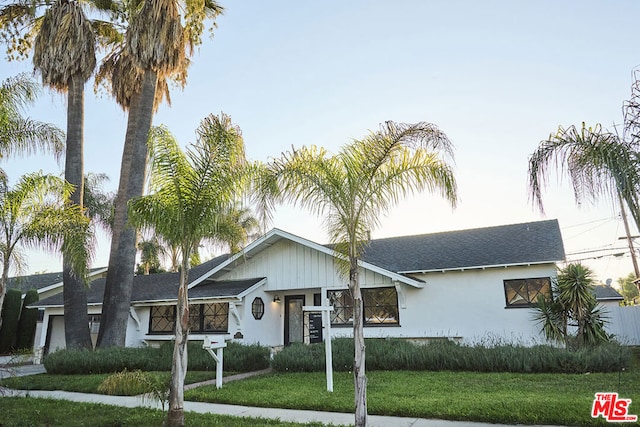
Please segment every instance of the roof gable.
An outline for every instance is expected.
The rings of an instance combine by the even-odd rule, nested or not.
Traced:
[[[279,229],[271,229],[267,234],[250,244],[242,251],[231,257],[214,268],[206,277],[214,278],[222,276],[240,265],[257,256],[263,251],[268,249],[285,239],[295,244],[297,244],[331,257],[335,257],[336,253],[329,246],[321,245],[312,241],[305,239]],[[359,264],[362,268],[375,274],[379,274],[388,278],[394,281],[400,282],[413,287],[421,288],[425,285],[422,281],[399,274],[395,272],[370,263],[365,260],[361,260]],[[190,286],[194,286],[193,282]]]

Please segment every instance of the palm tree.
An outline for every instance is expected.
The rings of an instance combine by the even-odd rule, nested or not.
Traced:
[[[134,225],[140,227],[150,227],[167,242],[181,248],[181,264],[176,314],[175,343],[173,357],[167,426],[184,426],[184,380],[187,369],[187,345],[189,329],[189,314],[188,287],[189,259],[195,245],[204,239],[215,239],[218,233],[217,220],[239,197],[248,177],[243,140],[239,128],[232,124],[230,117],[223,114],[219,117],[209,116],[203,120],[197,132],[198,141],[184,152],[170,135],[157,140],[158,145],[152,147],[151,184],[153,194],[129,201],[129,218]]]
[[[103,173],[86,173],[84,180],[84,189],[83,206],[87,215],[95,224],[100,226],[105,231],[110,233],[112,228],[114,204],[115,195],[111,192],[105,192],[102,185],[109,180],[108,176]]]
[[[84,123],[84,85],[93,72],[96,64],[95,51],[95,38],[90,22],[85,16],[78,2],[74,0],[56,0],[46,12],[35,40],[33,61],[36,68],[41,73],[44,84],[67,94],[67,131],[65,165],[65,180],[75,187],[70,202],[83,209],[84,177],[83,139]],[[66,348],[93,348],[87,318],[87,301],[85,284],[72,273],[67,257],[63,253],[63,280],[65,336]]]
[[[97,345],[103,347],[124,345],[136,252],[136,231],[128,223],[127,201],[143,195],[147,157],[147,141],[150,135],[153,112],[167,90],[166,78],[172,77],[185,84],[188,61],[185,54],[187,50],[191,53],[195,45],[199,44],[205,18],[215,19],[224,10],[213,0],[201,1],[185,0],[185,23],[183,27],[176,0],[144,0],[137,11],[131,15],[124,46],[110,55],[100,74],[110,76],[111,89],[117,100],[129,113],[114,215],[114,224],[105,289],[102,317]]]
[[[572,337],[570,327],[576,328],[575,340],[577,348],[586,345],[593,345],[608,341],[609,337],[604,329],[604,313],[598,306],[593,287],[595,282],[592,271],[588,268],[579,263],[572,263],[560,270],[556,279],[553,284],[552,299],[540,295],[536,305],[535,320],[542,325],[542,331],[548,339],[565,344],[568,349],[571,345]]]
[[[257,237],[257,233],[260,228],[260,222],[252,213],[250,209],[236,204],[226,214],[220,226],[221,242],[229,247],[229,254],[234,254],[240,251],[249,241],[253,240]]]
[[[9,273],[21,245],[40,246],[50,250],[62,250],[67,256],[67,261],[73,274],[85,283],[88,276],[88,261],[91,257],[90,247],[91,233],[89,222],[77,206],[67,203],[74,188],[59,177],[34,173],[23,176],[13,189],[9,188],[6,178],[0,178],[0,253],[2,257],[2,275],[0,281],[0,311],[4,297]],[[86,314],[82,322],[87,323]]]
[[[437,191],[455,206],[457,200],[455,179],[451,168],[439,155],[439,151],[452,157],[452,146],[445,134],[429,123],[405,124],[386,122],[378,132],[372,132],[366,137],[342,148],[338,154],[331,156],[324,149],[315,147],[303,148],[286,153],[271,164],[261,183],[263,189],[278,198],[306,208],[323,217],[331,241],[334,245],[342,275],[349,280],[349,287],[353,300],[353,329],[355,348],[354,363],[355,401],[355,422],[357,426],[367,426],[365,351],[362,300],[359,277],[359,260],[366,249],[369,232],[379,225],[383,213],[387,212],[398,202],[401,195],[424,190]]]
[[[64,148],[64,134],[60,129],[50,124],[33,120],[21,114],[26,107],[34,102],[40,88],[35,81],[26,74],[19,74],[18,76],[6,79],[0,86],[0,158],[20,154],[32,154],[38,151],[52,152],[59,158]]]
[[[153,271],[155,274],[160,268],[160,255],[164,253],[164,249],[160,244],[157,238],[151,238],[153,239],[140,241],[137,246],[141,256],[139,267],[143,275],[148,275]]]
[[[547,140],[542,141],[529,160],[529,187],[535,203],[543,212],[542,197],[542,189],[547,179],[549,166],[555,166],[568,174],[572,182],[576,201],[581,201],[586,198],[594,199],[602,193],[608,195],[615,201],[621,196],[627,205],[636,224],[640,230],[640,204],[638,196],[640,187],[640,163],[636,144],[622,139],[617,135],[603,130],[600,124],[587,128],[583,122],[580,130],[574,126],[565,129],[560,126],[556,134],[551,134]]]

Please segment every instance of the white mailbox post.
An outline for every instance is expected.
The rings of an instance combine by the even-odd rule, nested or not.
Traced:
[[[331,335],[331,321],[329,313],[334,310],[333,306],[303,306],[303,311],[314,312],[322,312],[323,335],[323,339],[325,343],[325,353],[326,373],[327,391],[333,392],[333,379],[332,358]]]
[[[223,371],[223,350],[227,345],[223,338],[222,342],[212,341],[209,336],[205,336],[203,346],[204,349],[212,356],[216,363],[216,386],[218,389],[222,387]]]

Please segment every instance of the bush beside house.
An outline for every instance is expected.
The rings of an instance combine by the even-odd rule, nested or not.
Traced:
[[[26,308],[31,304],[37,302],[39,298],[37,290],[29,290],[25,295],[23,302],[17,329],[16,343],[15,348],[19,351],[29,351],[33,348],[38,316],[38,309],[34,308]]]
[[[146,371],[171,371],[171,365],[173,346],[173,342],[168,342],[157,348],[148,347],[142,348],[127,348],[115,347],[93,351],[85,350],[60,350],[45,356],[43,363],[48,373],[53,374],[85,374],[114,373],[126,370],[131,371],[137,370]],[[269,367],[270,348],[256,345],[246,345],[230,342],[224,350],[224,371],[243,372],[259,370]],[[216,367],[215,361],[202,347],[202,342],[190,342],[188,348],[188,366],[191,371],[215,371]]]
[[[557,373],[615,372],[630,366],[632,355],[630,348],[613,343],[571,351],[547,345],[541,345],[530,347],[503,343],[491,344],[463,345],[446,340],[435,341],[427,345],[414,344],[408,341],[399,339],[366,339],[367,370],[464,371],[486,372]],[[306,372],[321,371],[325,370],[324,344],[294,344],[286,348],[274,356],[272,363],[274,370],[282,372]],[[332,340],[333,354],[333,369],[337,371],[351,371],[353,367],[353,341],[344,337]]]
[[[22,304],[22,293],[18,290],[12,289],[8,289],[5,295],[2,311],[2,325],[0,328],[0,355],[9,353],[15,350],[16,339],[17,339],[18,326]]]

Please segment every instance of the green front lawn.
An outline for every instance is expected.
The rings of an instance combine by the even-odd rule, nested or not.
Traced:
[[[602,418],[594,419],[590,417],[595,392],[618,392],[621,398],[632,399],[629,414],[640,415],[640,369],[636,366],[632,370],[619,373],[567,374],[532,374],[412,371],[372,371],[368,373],[368,412],[372,414],[516,424],[542,424],[584,426],[597,425],[610,425]],[[275,407],[345,412],[353,412],[353,375],[346,372],[334,372],[334,393],[326,392],[325,373],[275,373],[227,383],[219,391],[212,385],[185,391],[185,400],[191,400],[265,407]],[[14,388],[31,389],[59,389],[94,393],[106,375],[37,375],[31,377],[13,378],[2,381],[2,385]],[[213,378],[215,374],[211,372],[189,372],[187,382],[198,382]],[[3,409],[8,398],[2,398]]]
[[[591,419],[591,406],[596,392],[605,391],[618,392],[621,398],[632,399],[630,413],[640,415],[640,371],[626,372],[620,374],[521,374],[503,373],[374,371],[368,373],[368,409],[370,414],[377,414],[428,418],[506,423],[568,425],[607,425],[605,419]],[[346,412],[353,412],[353,379],[350,373],[336,372],[334,376],[334,393],[327,392],[325,375],[321,373],[272,374],[227,384],[220,390],[207,386],[185,392],[185,399],[234,404]]]

